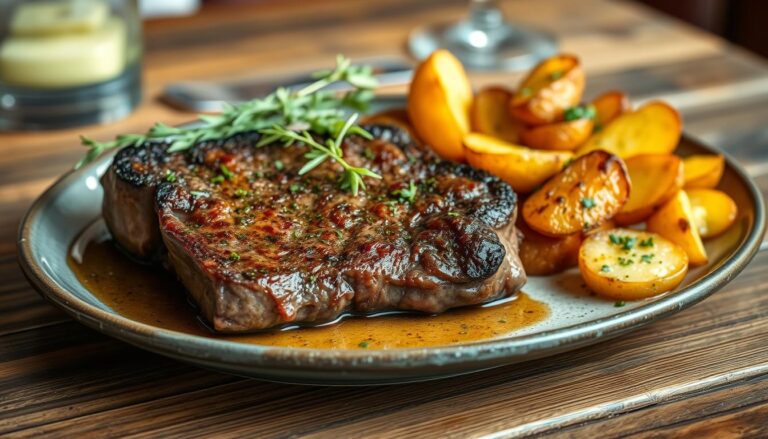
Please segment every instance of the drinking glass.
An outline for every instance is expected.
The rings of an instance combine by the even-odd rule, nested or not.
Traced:
[[[469,0],[469,14],[460,22],[432,24],[415,29],[409,37],[408,45],[412,55],[418,59],[423,59],[439,48],[445,48],[454,54],[467,68],[479,70],[521,70],[530,68],[539,61],[556,53],[557,49],[556,39],[549,33],[508,22],[499,8],[496,0]]]
[[[54,129],[115,120],[126,115],[139,103],[141,95],[141,26],[136,0],[5,0],[0,3],[0,130]]]

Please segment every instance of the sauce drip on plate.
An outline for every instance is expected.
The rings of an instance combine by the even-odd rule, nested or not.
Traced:
[[[532,299],[524,293],[520,293],[512,299],[485,306],[457,309],[438,315],[397,314],[368,317],[347,317],[336,323],[323,326],[270,331],[244,335],[222,335],[211,332],[200,321],[195,310],[187,300],[184,288],[172,275],[159,268],[145,266],[131,261],[116,249],[112,241],[93,239],[86,243],[79,243],[83,253],[74,259],[71,252],[68,263],[79,279],[93,295],[120,315],[149,325],[194,335],[262,345],[326,349],[372,349],[428,347],[485,340],[501,336],[543,320],[550,313],[547,305]]]

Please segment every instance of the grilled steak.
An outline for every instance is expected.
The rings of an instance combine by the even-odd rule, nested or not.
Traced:
[[[105,190],[104,217],[117,243],[135,257],[167,261],[216,332],[245,332],[284,324],[331,321],[343,312],[366,313],[388,310],[412,310],[435,314],[452,307],[483,303],[514,294],[526,280],[518,258],[514,221],[517,197],[506,183],[468,166],[439,160],[428,150],[413,143],[406,132],[391,126],[367,125],[375,141],[349,135],[343,146],[345,158],[352,166],[364,166],[382,175],[382,180],[366,179],[367,189],[357,196],[339,188],[340,165],[327,161],[302,177],[297,174],[305,162],[306,147],[273,145],[255,149],[256,134],[238,136],[225,141],[203,143],[183,153],[168,153],[164,144],[150,144],[121,150],[102,180]]]

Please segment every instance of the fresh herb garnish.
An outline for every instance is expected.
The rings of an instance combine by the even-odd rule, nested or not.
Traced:
[[[340,181],[342,186],[357,194],[359,188],[364,188],[362,177],[378,178],[377,174],[367,169],[350,166],[344,159],[340,144],[346,134],[356,134],[370,139],[371,135],[356,124],[357,114],[348,117],[349,110],[360,111],[365,109],[373,97],[373,89],[378,85],[370,66],[354,66],[349,59],[338,55],[335,69],[316,73],[317,81],[297,91],[281,88],[265,97],[234,106],[228,105],[220,115],[198,115],[198,123],[178,128],[157,122],[146,134],[123,134],[108,142],[100,142],[81,136],[82,143],[90,149],[74,168],[79,168],[110,149],[141,145],[148,141],[163,141],[169,143],[168,153],[186,150],[203,141],[226,139],[240,133],[259,132],[264,136],[257,146],[279,141],[285,144],[304,143],[310,150],[305,156],[309,161],[302,169],[304,174],[329,158],[344,167],[344,174]],[[338,81],[344,81],[354,86],[350,92],[340,93],[324,88]],[[281,162],[273,163],[279,172],[283,167]],[[334,139],[320,142],[315,137]],[[230,175],[222,170],[225,179]]]
[[[276,160],[274,163],[275,168],[277,171],[281,171],[284,170],[285,167],[282,161],[280,160]]]
[[[609,237],[611,243],[622,246],[622,249],[627,251],[633,249],[638,239],[634,237],[626,236],[621,237],[614,234],[610,234]]]
[[[656,254],[645,254],[640,257],[641,262],[642,262],[650,264],[652,259],[655,255]]]
[[[571,107],[565,110],[563,115],[565,121],[571,121],[579,119],[594,119],[596,116],[596,111],[594,106],[590,105],[584,106],[577,106]]]
[[[229,256],[229,260],[235,262],[240,260],[240,256],[239,253],[232,251]]]
[[[642,247],[652,247],[654,246],[653,237],[648,237],[647,239],[643,240],[641,240],[639,244],[641,248]]]
[[[458,217],[461,215],[457,212],[453,211],[449,211],[448,214],[451,217]]]
[[[626,302],[624,301],[617,301],[614,303],[614,307],[622,307],[626,305]]]
[[[585,197],[580,200],[582,206],[586,209],[590,209],[596,206],[594,199],[589,197]]]
[[[610,266],[606,264],[603,264],[601,268],[601,272],[610,272],[611,270]]]
[[[165,176],[165,180],[172,183],[176,181],[177,179],[175,172],[167,168]]]
[[[221,166],[220,164],[220,170],[223,176],[228,180],[232,180],[235,176],[235,175],[226,165],[222,164]]]
[[[364,349],[368,348],[369,344],[369,342],[364,340],[358,343],[358,347]]]
[[[234,195],[237,198],[241,198],[245,197],[248,193],[247,190],[246,190],[242,188],[239,188],[235,190]]]
[[[619,265],[624,266],[628,266],[634,263],[634,260],[630,258],[618,257],[618,261]]]
[[[212,177],[210,181],[213,184],[218,184],[223,183],[225,179],[223,175],[219,175]]]
[[[417,186],[415,185],[413,181],[410,181],[408,187],[404,188],[398,189],[392,192],[392,196],[397,197],[401,202],[405,202],[414,203],[418,190]]]

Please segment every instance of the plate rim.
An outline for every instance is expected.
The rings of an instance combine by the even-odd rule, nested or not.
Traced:
[[[49,278],[33,256],[31,227],[43,208],[68,186],[68,181],[78,174],[102,165],[114,155],[114,150],[78,170],[73,169],[62,175],[35,200],[21,221],[17,241],[18,259],[23,272],[33,287],[45,298],[85,325],[119,339],[144,348],[191,361],[201,361],[244,366],[288,367],[294,369],[329,367],[338,370],[386,371],[441,366],[455,366],[469,362],[479,367],[489,363],[506,364],[537,358],[591,344],[640,327],[689,307],[714,293],[740,273],[759,251],[766,226],[764,199],[758,187],[740,164],[728,153],[699,141],[695,137],[684,134],[680,142],[690,142],[710,152],[724,155],[727,164],[746,187],[754,209],[754,216],[751,229],[739,243],[733,254],[710,272],[679,291],[635,308],[604,318],[537,333],[452,345],[416,348],[345,350],[299,348],[257,345],[191,335],[146,324],[103,310],[84,301]]]

